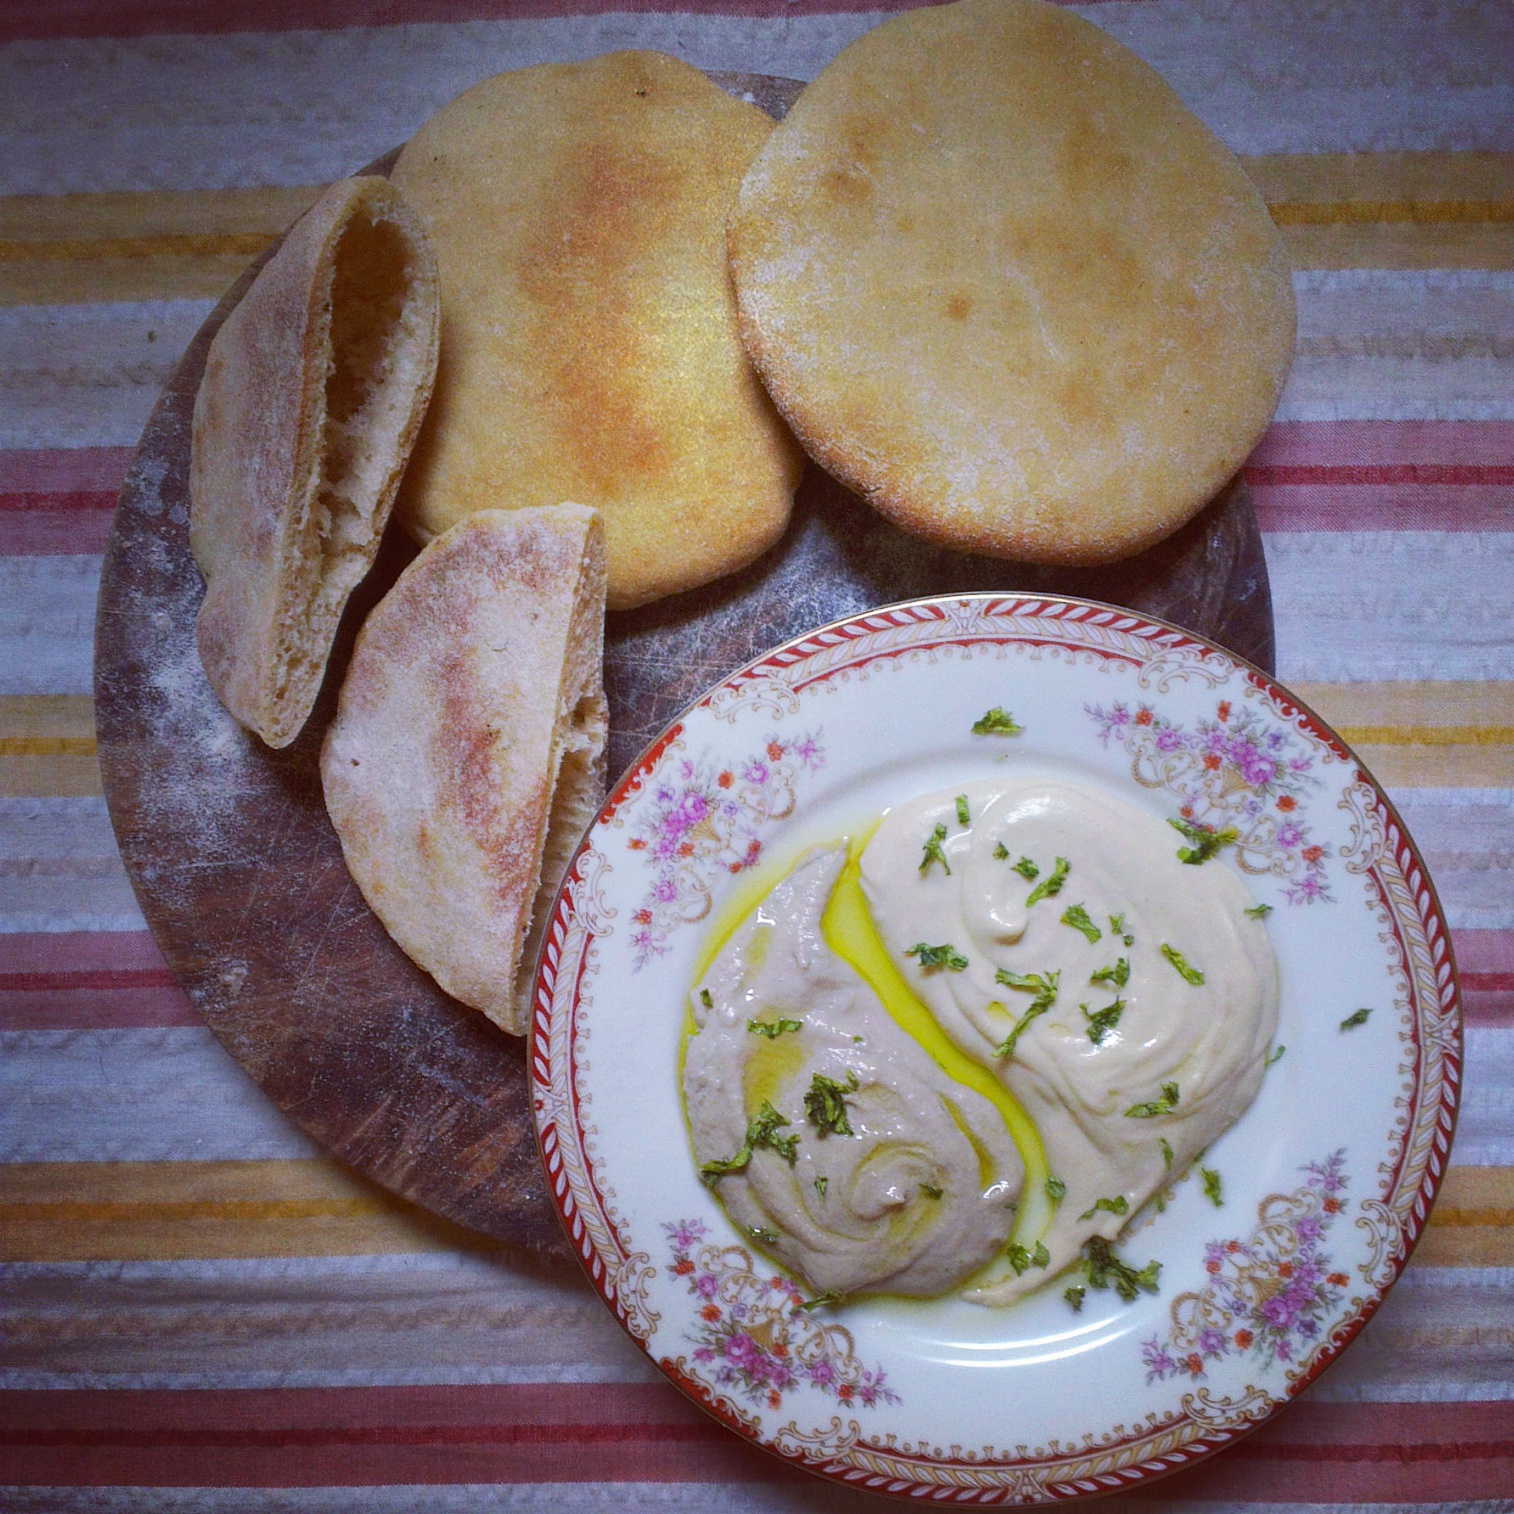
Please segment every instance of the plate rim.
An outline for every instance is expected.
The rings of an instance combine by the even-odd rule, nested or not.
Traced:
[[[537,969],[527,1047],[533,1120],[551,1207],[595,1294],[660,1373],[700,1408],[759,1450],[831,1483],[900,1499],[1059,1504],[1137,1488],[1195,1465],[1268,1423],[1337,1361],[1401,1279],[1425,1230],[1449,1163],[1460,1106],[1465,1050],[1464,1017],[1450,929],[1434,882],[1397,807],[1368,767],[1319,713],[1272,674],[1202,635],[1147,613],[1077,596],[1008,590],[927,595],[843,616],[758,653],[685,706],[625,769],[577,847],[553,905]],[[883,627],[863,624],[923,614],[955,605],[978,620],[1009,605],[1030,624],[1041,618],[1120,621],[1165,648],[1199,648],[1201,657],[1230,663],[1291,724],[1302,725],[1369,786],[1387,824],[1382,846],[1415,885],[1415,907],[1437,962],[1438,1010],[1445,1035],[1437,1099],[1427,1099],[1425,1016],[1431,1012],[1420,994],[1396,914],[1392,935],[1414,998],[1410,1024],[1414,1107],[1396,1144],[1387,1193],[1395,1194],[1418,1128],[1433,1126],[1432,1142],[1397,1236],[1403,1250],[1378,1260],[1367,1296],[1319,1342],[1302,1374],[1241,1424],[1224,1424],[1077,1487],[1048,1488],[1052,1478],[1027,1485],[1030,1468],[1058,1463],[1028,1455],[993,1465],[976,1463],[977,1487],[959,1486],[955,1498],[944,1483],[868,1473],[773,1443],[755,1420],[670,1359],[655,1357],[634,1312],[619,1302],[657,1270],[650,1260],[614,1279],[597,1251],[566,1180],[554,1109],[543,1096],[554,1075],[551,1039],[557,972],[574,891],[583,881],[582,864],[596,834],[638,790],[694,712],[705,709],[719,693],[752,682],[766,665],[811,657],[804,645],[858,626],[858,635]],[[1003,614],[1005,635],[972,637],[981,644],[1037,640],[1013,635],[1015,614]],[[1153,1439],[1151,1427],[1102,1446],[1105,1451]],[[583,1130],[577,1119],[578,1086],[572,1081],[575,1133],[582,1150]],[[603,1219],[610,1220],[597,1183],[588,1178]],[[575,981],[569,1009],[578,1007]],[[587,949],[577,968],[581,980]]]

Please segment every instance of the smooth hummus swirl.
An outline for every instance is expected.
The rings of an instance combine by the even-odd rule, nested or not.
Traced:
[[[818,1290],[846,1294],[864,1290],[931,1296],[961,1284],[1002,1250],[1010,1234],[1023,1177],[1022,1162],[1001,1115],[987,1099],[951,1079],[894,1021],[867,983],[827,946],[821,920],[848,853],[844,842],[807,852],[723,946],[690,996],[696,1029],[687,1046],[683,1089],[698,1164],[736,1223]]]
[[[1090,1236],[1115,1237],[1129,1217],[1234,1122],[1256,1094],[1279,1011],[1277,970],[1264,925],[1243,913],[1253,900],[1223,858],[1193,866],[1177,859],[1183,839],[1159,819],[1087,787],[1050,779],[1005,779],[924,796],[888,812],[862,855],[862,882],[879,935],[908,982],[955,1044],[998,1076],[1039,1129],[1049,1171],[1065,1188],[1042,1240],[1051,1257],[1045,1267],[1002,1276],[968,1294],[981,1303],[1004,1304],[1031,1290],[1071,1263]],[[917,948],[949,945],[965,965],[933,965]]]

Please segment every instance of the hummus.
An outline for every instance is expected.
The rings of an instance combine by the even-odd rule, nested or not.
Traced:
[[[879,936],[947,1037],[1003,1083],[1038,1130],[1055,1204],[1041,1241],[1045,1265],[981,1280],[969,1296],[987,1304],[1006,1304],[1069,1265],[1092,1236],[1114,1239],[1128,1218],[1234,1122],[1257,1093],[1278,1011],[1277,970],[1264,925],[1244,913],[1253,902],[1241,878],[1221,859],[1194,866],[1178,860],[1184,839],[1162,820],[1090,788],[1056,779],[1006,778],[921,797],[887,812],[861,857],[862,883]]]
[[[845,842],[808,851],[721,946],[689,998],[696,1031],[687,1043],[683,1088],[697,1163],[736,1224],[819,1291],[847,1294],[865,1290],[928,1296],[959,1286],[1002,1252],[1013,1228],[1024,1172],[1014,1139],[994,1103],[950,1076],[892,1017],[871,985],[829,946],[822,922],[849,856]]]

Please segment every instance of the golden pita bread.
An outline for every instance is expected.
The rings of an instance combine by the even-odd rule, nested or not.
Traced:
[[[472,515],[427,545],[369,616],[358,638],[321,756],[325,801],[354,881],[393,939],[445,989],[516,1035],[527,1030],[537,942],[572,851],[603,800],[607,716],[601,681],[605,584],[603,532],[594,510],[566,505]]]
[[[730,221],[728,242],[744,341],[777,404],[812,455],[904,528],[959,548],[1047,563],[1091,565],[1153,545],[1189,519],[1239,467],[1272,416],[1292,357],[1294,304],[1285,252],[1262,201],[1234,158],[1149,67],[1089,22],[1040,0],[968,0],[892,18],[851,44],[807,87],[748,172]]]
[[[317,698],[342,609],[373,561],[400,477],[431,392],[438,350],[438,278],[427,235],[396,189],[378,177],[358,177],[331,186],[293,228],[213,338],[194,411],[190,467],[190,546],[208,586],[196,623],[199,652],[209,681],[226,708],[272,747],[284,747],[300,732]]]
[[[401,154],[392,177],[429,222],[441,269],[444,340],[436,396],[396,507],[405,526],[423,541],[476,508],[521,507],[573,499],[600,508],[606,525],[610,608],[626,608],[708,581],[745,565],[778,539],[786,524],[803,460],[742,353],[725,263],[722,227],[743,174],[773,126],[760,109],[730,98],[696,69],[659,53],[624,52],[569,65],[541,65],[494,77],[468,90],[421,127]]]

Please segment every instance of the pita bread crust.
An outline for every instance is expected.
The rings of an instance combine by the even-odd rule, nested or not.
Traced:
[[[1041,0],[964,0],[891,18],[850,45],[808,86],[749,170],[729,223],[728,242],[744,341],[776,402],[812,455],[904,528],[959,548],[1047,563],[1094,564],[1144,549],[1184,524],[1239,467],[1272,416],[1291,360],[1295,324],[1291,279],[1281,240],[1241,166],[1151,69],[1089,22]]]
[[[391,184],[370,175],[333,184],[296,224],[212,340],[194,412],[190,470],[190,544],[208,588],[197,619],[197,639],[207,678],[228,710],[272,747],[294,740],[314,705],[345,600],[371,564],[431,391],[437,361],[439,317],[436,265],[423,227]]]
[[[628,608],[711,580],[749,563],[782,536],[804,460],[742,351],[725,261],[724,222],[742,176],[774,124],[757,107],[732,99],[692,66],[653,52],[621,52],[573,64],[535,66],[493,77],[468,90],[423,125],[402,152],[392,176],[428,221],[441,268],[444,341],[435,399],[401,491],[398,518],[423,541],[480,505],[516,508],[574,499],[600,508],[605,521],[612,609]]]
[[[392,937],[442,988],[516,1035],[528,1028],[536,940],[576,844],[602,803],[607,715],[601,680],[605,583],[604,533],[594,510],[569,505],[473,514],[426,546],[370,615],[359,636],[323,748],[321,767],[326,803],[353,878]]]

